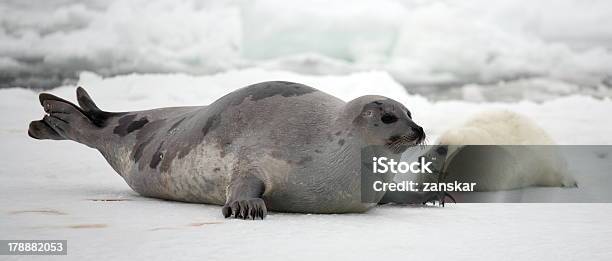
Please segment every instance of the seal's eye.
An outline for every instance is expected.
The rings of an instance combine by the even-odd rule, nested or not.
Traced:
[[[406,113],[409,118],[412,119],[411,112],[407,110]]]
[[[395,122],[399,119],[394,115],[389,113],[385,113],[381,118],[381,121],[386,124],[390,124]]]

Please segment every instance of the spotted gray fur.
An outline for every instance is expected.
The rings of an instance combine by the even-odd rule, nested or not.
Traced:
[[[331,213],[364,212],[375,204],[361,202],[360,187],[361,148],[368,145],[385,145],[393,135],[415,135],[412,130],[416,125],[407,115],[407,108],[393,100],[379,96],[363,96],[347,103],[332,96],[305,85],[289,82],[264,82],[239,89],[224,96],[207,106],[178,107],[119,113],[110,113],[99,110],[83,90],[78,102],[86,107],[80,108],[73,104],[63,103],[66,108],[74,108],[74,118],[68,119],[70,127],[82,130],[83,136],[60,131],[44,120],[32,123],[30,128],[31,136],[38,138],[61,139],[67,137],[99,150],[109,163],[126,181],[131,188],[145,196],[181,201],[224,205],[223,215],[263,217],[265,209],[288,212]],[[385,124],[380,121],[384,112],[398,118],[397,123]],[[240,204],[251,206],[252,213],[234,213]],[[103,124],[92,124],[91,118],[99,114]]]

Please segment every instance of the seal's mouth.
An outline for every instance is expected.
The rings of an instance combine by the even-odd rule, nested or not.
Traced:
[[[425,134],[421,135],[400,135],[392,136],[387,139],[385,146],[389,149],[394,153],[401,153],[410,147],[418,145],[426,145],[426,139]]]

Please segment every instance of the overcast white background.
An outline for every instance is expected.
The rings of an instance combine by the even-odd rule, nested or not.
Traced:
[[[39,1],[5,0],[0,5],[0,86],[52,87],[75,82],[80,71],[91,71],[104,76],[132,73],[182,73],[201,75],[248,67],[293,71],[308,74],[343,74],[371,69],[387,71],[410,91],[424,94],[437,98],[464,98],[461,88],[484,89],[485,99],[492,99],[486,92],[503,85],[502,89],[526,89],[525,85],[547,85],[539,88],[556,96],[579,92],[600,97],[609,96],[612,83],[612,2],[603,0],[486,1],[404,0],[362,1],[285,1],[271,0],[251,1],[137,0],[81,1],[61,0]],[[520,93],[507,94],[506,100],[541,99]]]

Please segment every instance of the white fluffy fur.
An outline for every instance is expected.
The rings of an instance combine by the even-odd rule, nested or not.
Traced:
[[[503,110],[482,112],[474,116],[460,126],[453,127],[442,134],[438,140],[438,144],[455,145],[554,145],[553,141],[545,131],[529,118],[514,112]]]
[[[515,189],[531,186],[556,186],[571,187],[576,186],[576,182],[567,171],[566,162],[555,146],[505,146],[497,148],[503,149],[503,153],[493,154],[494,159],[483,164],[491,164],[487,169],[493,170],[485,173],[449,173],[449,179],[470,182],[478,182],[476,189],[480,191],[489,191]],[[444,167],[446,171],[454,159],[463,149],[465,145],[554,145],[553,141],[546,132],[533,121],[525,116],[509,111],[488,111],[476,115],[463,124],[452,128],[445,132],[438,140],[438,144],[450,145]]]

